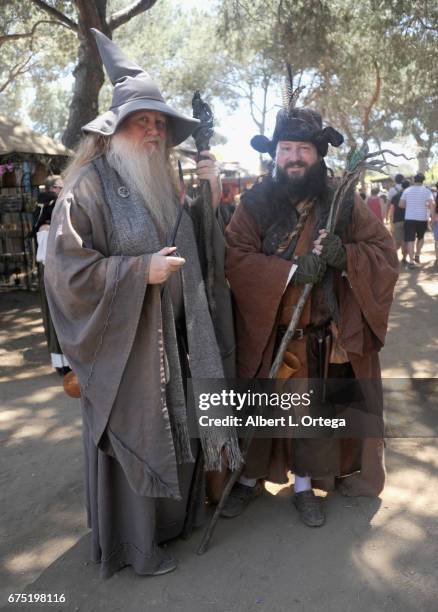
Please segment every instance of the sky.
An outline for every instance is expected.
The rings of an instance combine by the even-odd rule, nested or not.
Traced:
[[[238,161],[242,167],[250,171],[250,173],[258,173],[259,167],[259,154],[251,147],[250,142],[251,138],[258,133],[257,127],[251,118],[248,110],[244,104],[240,105],[239,108],[232,112],[223,105],[218,103],[214,105],[214,112],[219,124],[216,130],[227,139],[226,144],[213,148],[213,152],[221,159],[228,161]],[[272,126],[275,124],[275,112],[271,120]]]

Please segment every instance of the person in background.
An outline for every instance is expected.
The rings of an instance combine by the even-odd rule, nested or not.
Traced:
[[[389,222],[389,200],[386,191],[382,190],[380,190],[378,194],[381,200],[382,204],[382,211],[384,222],[387,223]]]
[[[401,197],[404,189],[406,189],[410,186],[410,182],[407,180],[403,180],[402,185],[402,190],[398,191],[394,190],[392,198],[390,203],[389,216],[391,226],[391,230],[397,250],[401,248],[402,255],[402,259],[401,263],[403,266],[407,265],[407,249],[404,237],[404,227],[405,209],[399,207]]]
[[[366,204],[369,209],[379,218],[379,220],[383,222],[384,216],[384,205],[382,200],[379,196],[379,188],[371,188],[371,196],[367,198]]]
[[[235,211],[236,207],[234,200],[234,196],[232,190],[228,185],[224,185],[222,191],[222,195],[219,207],[219,211],[224,228],[229,224],[233,215]]]
[[[432,207],[434,204],[432,193],[428,188],[423,185],[425,177],[422,173],[417,173],[414,178],[414,184],[405,190],[402,195],[399,206],[405,209],[404,236],[410,261],[408,265],[409,269],[414,269],[420,261],[420,256],[424,241],[424,236],[427,229],[427,222],[429,217],[432,213]]]
[[[397,193],[401,193],[403,189],[402,184],[405,179],[405,177],[401,174],[397,174],[394,179],[395,183],[389,190],[388,193],[388,200],[390,204],[392,200],[392,199]]]
[[[61,377],[70,372],[69,362],[62,352],[50,314],[45,288],[44,273],[48,233],[50,228],[52,214],[56,201],[63,186],[61,175],[49,175],[45,181],[45,191],[39,195],[38,200],[37,207],[34,214],[34,223],[31,231],[28,237],[36,239],[37,244],[36,259],[38,266],[38,274],[42,316],[43,323],[47,344],[51,359],[51,363]]]

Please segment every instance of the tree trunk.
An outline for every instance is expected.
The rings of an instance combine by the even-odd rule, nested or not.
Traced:
[[[429,164],[429,159],[434,141],[434,133],[427,133],[427,140],[423,138],[418,128],[411,130],[418,146],[417,156],[416,154],[418,165],[418,172],[424,173],[428,170]]]
[[[423,174],[428,170],[428,155],[426,151],[422,150],[421,150],[417,153],[418,171]]]
[[[107,0],[75,0],[79,15],[78,23],[79,27],[78,36],[79,40],[78,61],[73,73],[75,79],[73,89],[73,93],[66,130],[63,135],[62,141],[65,146],[72,148],[78,143],[81,135],[81,127],[96,117],[98,113],[98,98],[100,90],[104,82],[104,73],[100,56],[92,33],[89,28],[95,27],[111,38],[111,34],[108,30],[106,23],[106,8]]]

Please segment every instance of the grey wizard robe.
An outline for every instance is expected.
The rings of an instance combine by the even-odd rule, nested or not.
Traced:
[[[159,285],[147,285],[149,264],[152,254],[165,245],[160,243],[135,254],[117,253],[114,248],[114,211],[108,206],[95,167],[89,165],[83,168],[75,184],[60,197],[53,214],[46,264],[47,297],[61,345],[80,381],[86,466],[86,494],[89,525],[92,529],[93,559],[101,562],[101,575],[106,577],[125,565],[132,565],[137,573],[148,573],[159,565],[161,554],[155,543],[180,534],[184,521],[193,466],[186,461],[197,454],[197,445],[187,437],[185,405],[169,400],[166,367],[165,335]],[[223,376],[221,354],[229,357],[234,347],[232,334],[218,342],[208,310],[190,217],[184,212],[178,243],[179,252],[187,261],[181,273],[190,369],[193,377],[218,378]],[[229,463],[237,467],[240,459],[235,431],[214,431],[203,447],[207,449],[206,464],[208,469],[220,467],[221,448],[225,449]],[[129,232],[138,239],[145,228],[135,222],[130,225],[130,214],[127,208],[125,221]],[[182,453],[178,441],[180,431],[188,448]],[[143,243],[151,245],[149,237],[145,234]],[[129,203],[118,199],[117,206]]]

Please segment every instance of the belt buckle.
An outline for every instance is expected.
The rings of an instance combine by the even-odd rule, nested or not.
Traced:
[[[302,328],[297,328],[294,335],[295,337],[295,339],[300,340],[304,338],[304,329]]]

